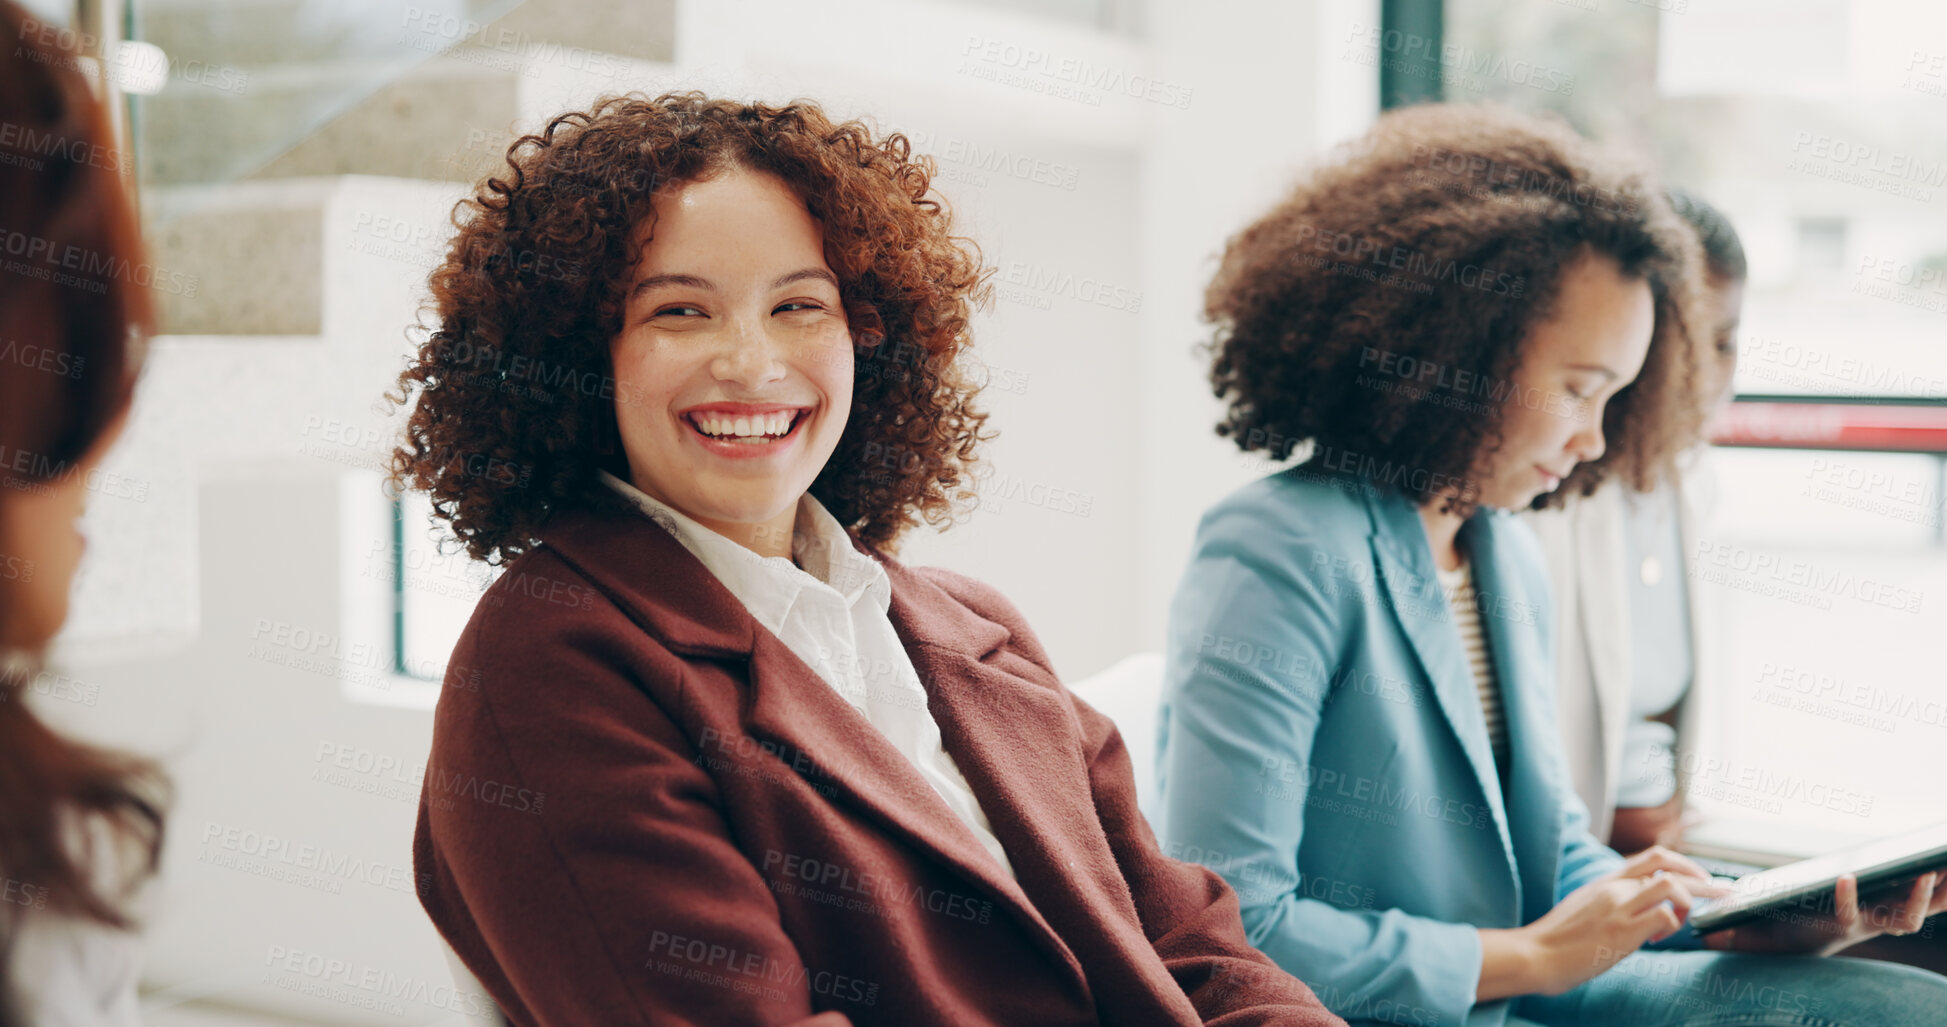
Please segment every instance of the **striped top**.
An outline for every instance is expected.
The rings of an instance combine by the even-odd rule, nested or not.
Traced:
[[[1455,620],[1478,694],[1488,737],[1498,771],[1504,775],[1508,764],[1508,738],[1499,689],[1478,608],[1471,566],[1463,554],[1461,567],[1452,571],[1436,568],[1436,572]]]

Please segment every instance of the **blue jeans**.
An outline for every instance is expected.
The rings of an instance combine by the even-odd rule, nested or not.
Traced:
[[[1519,1017],[1552,1027],[1940,1027],[1947,1024],[1947,977],[1905,965],[1841,957],[1780,956],[1698,951],[1642,951],[1629,956],[1608,971],[1559,996],[1525,996],[1513,1008]]]

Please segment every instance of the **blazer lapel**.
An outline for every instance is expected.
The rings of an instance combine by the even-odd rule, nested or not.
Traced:
[[[1536,632],[1522,628],[1540,614],[1535,605],[1542,597],[1526,595],[1518,583],[1523,579],[1500,541],[1513,526],[1507,515],[1485,513],[1474,518],[1463,528],[1480,593],[1488,598],[1482,618],[1500,686],[1504,716],[1511,743],[1507,824],[1523,886],[1523,919],[1552,907],[1561,846],[1560,795],[1573,787],[1560,777],[1556,762],[1536,757],[1558,751],[1553,739],[1542,734],[1558,730],[1537,702],[1552,685],[1553,666],[1545,661]]]
[[[1412,504],[1396,491],[1388,490],[1381,494],[1366,491],[1366,504],[1376,526],[1371,541],[1380,580],[1386,590],[1388,603],[1405,633],[1487,801],[1512,874],[1516,867],[1505,802],[1470,666],[1434,570],[1424,526]],[[1490,638],[1494,628],[1484,620]]]
[[[1141,1022],[1201,1022],[1144,935],[1135,901],[1102,824],[1075,711],[1068,693],[1053,672],[1009,645],[1009,628],[986,619],[923,575],[882,559],[893,582],[891,619],[927,688],[945,746],[976,793],[1033,906],[1061,935],[1051,939],[1075,968],[1084,991],[1091,987],[1081,968],[1098,970],[1094,988],[1115,988],[1117,997],[1104,997],[1105,1022],[1134,1016]],[[1155,996],[1157,1003],[1132,1010],[1129,1003],[1141,995]]]
[[[740,602],[668,533],[637,512],[576,512],[548,525],[545,541],[619,602],[625,611],[673,652],[712,660],[747,659],[748,685],[743,707],[744,728],[754,737],[774,743],[783,764],[808,779],[834,801],[855,809],[910,845],[952,868],[1014,914],[1055,958],[1083,978],[1081,965],[1015,878],[1007,874],[901,752],[783,643],[754,620]],[[962,648],[993,650],[1005,640],[1008,632],[947,599],[914,612],[906,592],[933,587],[888,564],[893,586],[892,620],[914,661],[947,748],[978,795],[998,797],[981,804],[1018,873],[1028,881],[1047,863],[1024,830],[1016,807],[1026,798],[1041,806],[1073,800],[1074,787],[1065,783],[1050,789],[1067,797],[1025,796],[1011,783],[1030,760],[1007,761],[1020,755],[995,751],[977,725],[988,709],[1023,726],[1061,722],[1046,698],[963,655],[954,656],[944,639],[955,639]]]
[[[815,784],[829,787],[832,797],[864,814],[913,847],[928,854],[975,883],[1028,925],[1055,957],[1069,964],[1079,977],[1081,965],[1013,875],[1009,875],[912,765],[911,761],[786,646],[767,632],[760,632],[750,662],[751,697],[745,725],[753,737],[777,742],[790,764],[795,753],[803,753],[811,765],[808,775]],[[936,668],[923,664],[915,652],[915,667],[927,690],[929,708],[941,723],[943,742],[978,795],[1018,875],[1029,876],[1014,840],[1001,831],[1002,814],[1016,796],[1003,793],[995,803],[995,789],[969,766],[940,712],[954,701],[943,697],[965,683],[959,680],[942,682]]]
[[[908,569],[887,563],[894,584],[891,619],[929,692],[930,705],[950,754],[976,793],[1034,908],[1072,928],[1099,922],[1093,917],[1071,919],[1064,915],[1088,905],[1089,894],[1107,898],[1134,921],[1135,907],[1097,815],[1086,760],[1076,732],[1065,729],[1076,722],[1061,682],[1036,663],[1001,649],[1010,636],[1005,628],[985,619]]]

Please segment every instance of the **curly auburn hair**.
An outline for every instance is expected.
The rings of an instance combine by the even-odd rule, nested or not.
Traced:
[[[1427,104],[1392,111],[1310,173],[1268,214],[1231,239],[1205,298],[1205,318],[1215,324],[1210,383],[1229,408],[1216,430],[1245,450],[1284,460],[1301,440],[1367,455],[1382,465],[1415,469],[1401,490],[1423,506],[1451,483],[1463,484],[1446,508],[1471,513],[1480,470],[1500,445],[1505,405],[1523,394],[1511,381],[1532,328],[1551,315],[1564,269],[1586,248],[1615,260],[1626,277],[1647,281],[1654,300],[1655,332],[1641,373],[1610,400],[1604,414],[1605,456],[1577,467],[1560,488],[1536,497],[1536,510],[1594,490],[1613,472],[1645,491],[1669,471],[1677,454],[1700,439],[1704,416],[1697,394],[1700,354],[1711,333],[1699,286],[1702,270],[1697,239],[1639,169],[1585,140],[1559,119],[1530,117],[1493,105]],[[1443,388],[1357,387],[1377,352],[1479,387],[1463,402]]]
[[[621,328],[627,290],[659,192],[737,168],[774,175],[794,190],[823,229],[825,259],[835,274],[853,339],[854,395],[841,441],[809,491],[864,543],[888,551],[909,526],[951,522],[971,495],[973,466],[986,415],[973,404],[978,388],[955,361],[968,344],[970,311],[987,300],[988,274],[973,243],[950,234],[951,213],[928,193],[935,166],[898,133],[881,136],[861,121],[833,122],[816,103],[748,104],[684,93],[603,97],[588,110],[564,113],[507,148],[507,166],[454,209],[457,236],[430,280],[436,324],[388,397],[399,406],[418,398],[391,462],[391,484],[425,491],[470,556],[498,565],[528,550],[550,514],[565,507],[614,506],[617,498],[597,479],[599,469],[629,477],[618,439],[610,342]]]

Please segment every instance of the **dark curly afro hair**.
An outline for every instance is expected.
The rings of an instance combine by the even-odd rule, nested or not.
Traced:
[[[950,234],[951,215],[928,191],[935,167],[899,134],[880,135],[861,121],[834,123],[815,103],[745,104],[689,92],[604,98],[588,110],[565,113],[508,147],[507,166],[453,212],[458,234],[430,281],[436,321],[389,398],[399,406],[416,401],[392,461],[391,484],[425,491],[470,556],[501,564],[527,550],[555,510],[617,503],[596,472],[628,473],[617,434],[609,343],[621,328],[626,287],[645,239],[639,231],[659,191],[738,168],[775,175],[794,190],[823,229],[826,260],[836,275],[854,342],[854,398],[843,437],[810,492],[866,544],[889,551],[909,526],[950,522],[972,497],[972,470],[986,415],[973,404],[977,388],[957,359],[968,344],[970,312],[986,301],[988,273],[974,244]]]
[[[1245,450],[1284,460],[1302,440],[1366,455],[1378,465],[1413,469],[1401,489],[1422,506],[1444,491],[1449,508],[1471,513],[1478,477],[1502,442],[1499,428],[1508,405],[1524,396],[1512,380],[1532,327],[1549,316],[1565,269],[1586,248],[1615,260],[1625,276],[1647,281],[1654,300],[1655,332],[1641,373],[1607,403],[1602,426],[1607,447],[1602,459],[1578,466],[1561,488],[1536,497],[1535,509],[1593,491],[1612,473],[1647,491],[1669,471],[1677,454],[1699,441],[1704,415],[1696,381],[1711,322],[1703,304],[1698,239],[1632,162],[1590,144],[1559,119],[1531,117],[1490,105],[1427,104],[1388,112],[1363,136],[1335,152],[1274,209],[1231,240],[1205,298],[1205,317],[1213,323],[1211,384],[1229,408],[1216,430]],[[1474,387],[1359,388],[1376,351]]]

